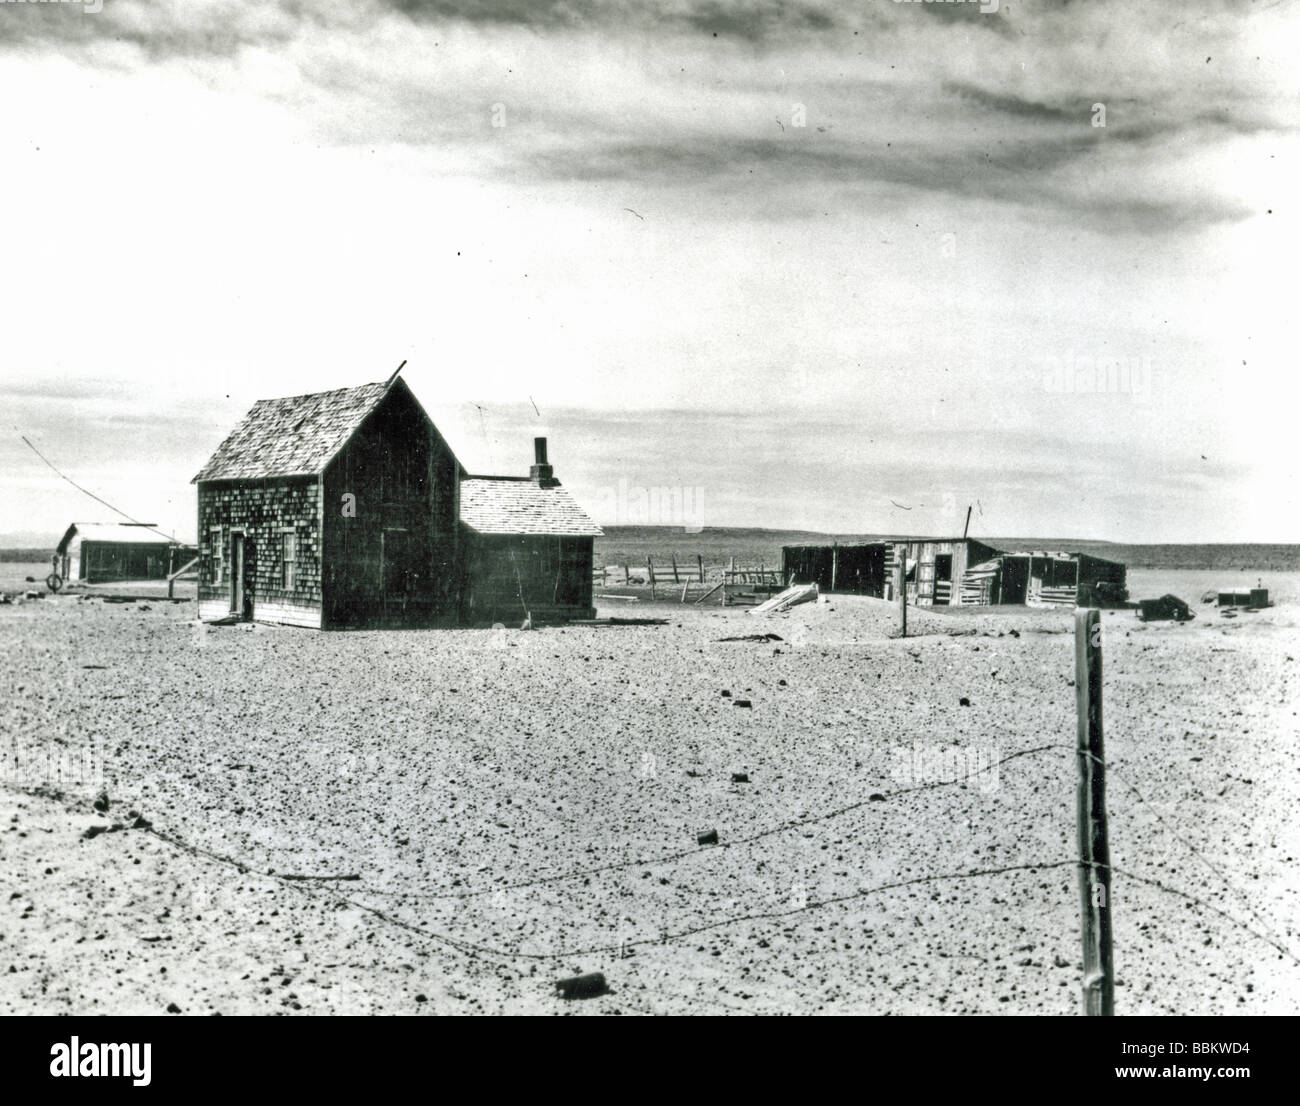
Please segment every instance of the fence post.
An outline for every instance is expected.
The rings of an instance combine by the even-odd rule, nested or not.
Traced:
[[[1114,986],[1111,899],[1107,814],[1105,804],[1105,769],[1102,712],[1102,655],[1099,610],[1088,609],[1075,611],[1075,630],[1078,786],[1077,799],[1079,870],[1084,972],[1082,987],[1083,1013],[1089,1016],[1112,1016],[1114,1012]]]
[[[653,601],[656,597],[655,588],[655,575],[651,556],[647,554],[647,566],[651,598]]]
[[[705,581],[705,577],[702,554],[697,554],[697,562],[699,574],[699,580],[702,585]]]
[[[671,562],[674,582],[675,584],[680,582],[678,575],[678,568],[674,553],[670,553]]]
[[[898,590],[901,621],[901,636],[906,639],[907,633],[907,602],[906,579],[906,555],[899,560],[898,567],[898,573],[899,585]]]

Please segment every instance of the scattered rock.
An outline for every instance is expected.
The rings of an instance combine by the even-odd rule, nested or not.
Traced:
[[[556,981],[555,986],[560,997],[564,999],[584,999],[598,997],[607,993],[609,989],[603,973],[595,972]]]

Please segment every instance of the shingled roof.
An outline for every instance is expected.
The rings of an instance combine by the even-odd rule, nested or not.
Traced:
[[[460,519],[467,527],[481,534],[507,535],[603,536],[603,530],[589,518],[569,493],[562,485],[543,486],[528,478],[468,476],[462,480],[460,487],[461,500]]]
[[[386,383],[371,384],[299,396],[259,400],[219,447],[192,482],[232,479],[246,479],[319,474],[388,391]]]

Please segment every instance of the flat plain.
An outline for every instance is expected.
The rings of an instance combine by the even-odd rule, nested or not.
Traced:
[[[656,613],[667,625],[325,634],[276,626],[202,627],[189,603],[110,604],[67,594],[0,608],[0,1013],[826,1013],[1077,1014],[1081,968],[1075,832],[1075,698],[1070,611],[912,611],[905,641],[890,603],[836,596],[769,618],[728,607],[625,603],[600,614]],[[1191,623],[1141,623],[1130,610],[1102,616],[1118,1013],[1300,1013],[1296,800],[1300,792],[1300,573],[1267,574],[1276,607],[1231,618],[1196,600],[1205,588],[1255,582],[1238,571],[1131,570],[1134,597],[1173,592],[1194,603]],[[556,998],[556,978],[601,970],[611,992],[583,1002]]]

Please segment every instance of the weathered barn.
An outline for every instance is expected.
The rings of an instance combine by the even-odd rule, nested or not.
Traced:
[[[967,537],[952,538],[892,537],[887,539],[886,578],[890,583],[889,596],[893,598],[898,564],[905,563],[909,602],[919,606],[957,606],[970,604],[969,594],[960,586],[968,568],[997,555],[999,551],[984,543]]]
[[[959,605],[964,602],[962,590],[954,585],[960,582],[968,567],[999,552],[984,543],[968,538],[936,538],[890,537],[868,542],[812,546],[792,546],[783,548],[783,565],[786,583],[816,583],[824,591],[894,598],[899,564],[905,561],[909,601],[917,605]]]
[[[970,604],[1007,604],[1037,607],[1058,606],[1122,606],[1127,598],[1126,565],[1083,553],[1034,551],[1005,553],[968,569],[962,581],[962,592],[970,597],[962,601]]]
[[[123,581],[161,580],[184,563],[177,558],[191,549],[153,529],[152,524],[132,523],[72,523],[56,547],[55,572],[66,582],[97,583]]]
[[[591,536],[600,533],[543,464],[535,465],[531,479],[467,478],[461,464],[403,380],[258,402],[197,475],[200,552],[198,595],[201,619],[228,616],[326,629],[452,625],[485,620],[503,606],[490,597],[505,595],[504,571],[522,582],[527,573],[554,572],[553,602],[539,609],[538,619],[591,615]],[[527,486],[521,498],[487,496],[497,505],[462,521],[462,491],[467,483],[471,505],[484,499],[478,485],[498,481]],[[502,566],[493,554],[512,537],[518,540]],[[534,577],[525,597],[541,592]],[[574,579],[585,551],[581,582]],[[565,546],[566,536],[586,545]]]
[[[1003,552],[975,539],[894,537],[868,542],[783,548],[785,583],[817,583],[822,591],[895,598],[900,563],[905,564],[908,602],[920,606],[964,606],[1002,604],[1037,606],[1118,606],[1127,598],[1125,565],[1083,553]]]
[[[816,583],[820,592],[884,596],[887,547],[882,542],[823,545],[783,546],[783,564],[784,580],[787,585]]]

